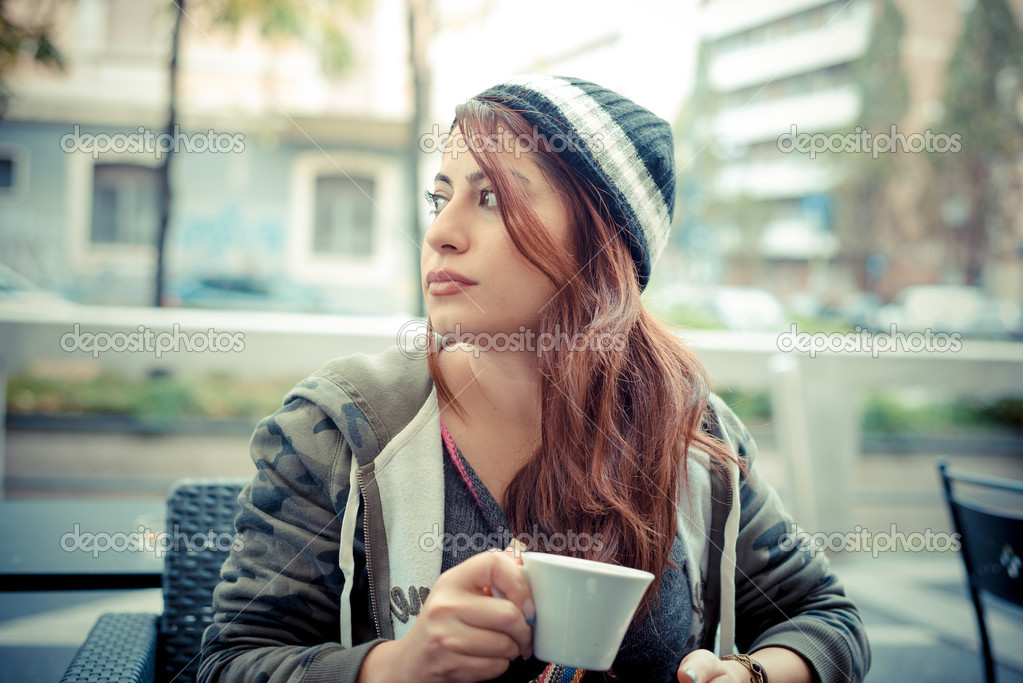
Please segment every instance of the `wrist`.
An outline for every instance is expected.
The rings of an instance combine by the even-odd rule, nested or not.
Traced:
[[[749,681],[757,683],[757,678],[744,666],[740,662],[731,660],[723,660],[723,663],[730,675],[729,680],[735,680],[744,682]]]
[[[391,640],[380,643],[371,649],[363,660],[356,683],[401,683],[400,675],[394,668],[393,663],[400,660],[395,651],[399,648],[399,641]]]
[[[748,680],[752,683],[768,683],[768,678],[765,667],[754,657],[743,654],[731,654],[721,658],[723,662],[739,675],[740,680]]]

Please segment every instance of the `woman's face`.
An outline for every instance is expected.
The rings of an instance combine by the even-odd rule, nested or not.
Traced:
[[[541,310],[556,293],[556,288],[515,247],[509,236],[499,209],[501,199],[470,153],[456,127],[435,180],[432,198],[435,216],[426,233],[421,258],[422,283],[428,311],[434,329],[443,335],[476,334],[518,334],[520,326],[536,332]],[[535,153],[523,151],[517,154],[510,150],[498,153],[512,176],[512,181],[520,183],[532,207],[548,230],[555,244],[567,249],[569,242],[568,215],[556,191],[546,180],[535,160]]]

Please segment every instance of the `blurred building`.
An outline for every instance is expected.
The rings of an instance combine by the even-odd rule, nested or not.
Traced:
[[[705,0],[701,3],[703,34],[695,97],[700,100],[686,122],[694,131],[686,164],[696,173],[681,188],[684,245],[699,255],[702,276],[742,284],[768,283],[782,299],[809,292],[821,303],[866,288],[886,299],[906,285],[947,280],[947,242],[929,235],[918,201],[928,180],[925,154],[902,155],[899,175],[890,185],[893,218],[901,239],[887,239],[892,226],[879,224],[867,248],[852,253],[839,234],[836,191],[843,179],[842,166],[793,148],[799,137],[818,133],[854,135],[864,103],[855,70],[870,42],[873,23],[882,6],[880,0]],[[894,0],[906,26],[898,47],[908,90],[908,106],[903,117],[891,123],[906,134],[924,131],[940,119],[948,62],[963,25],[962,13],[968,3],[949,0]],[[712,201],[726,209],[706,210]],[[1023,3],[1012,1],[1018,17]]]
[[[411,98],[408,83],[405,5],[398,0],[374,0],[365,12],[345,19],[353,66],[338,76],[330,76],[314,46],[295,40],[268,41],[247,21],[236,32],[213,26],[201,3],[190,3],[181,27],[178,98],[180,137],[172,167],[173,212],[166,245],[169,285],[209,278],[274,278],[325,291],[338,311],[409,310],[418,291],[417,240],[411,218],[417,208],[405,186]],[[0,193],[0,262],[42,285],[88,303],[149,304],[153,299],[156,252],[158,172],[168,107],[168,66],[175,5],[161,0],[80,0],[56,5],[56,43],[68,63],[64,72],[41,68],[24,59],[8,81],[14,93],[0,127],[0,168],[8,186]],[[29,0],[4,3],[4,15],[34,19],[41,8]]]

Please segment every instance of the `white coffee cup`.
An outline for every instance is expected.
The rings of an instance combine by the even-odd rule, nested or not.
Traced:
[[[542,661],[594,671],[605,671],[611,667],[627,630],[647,588],[654,577],[650,572],[593,561],[535,552],[523,552],[521,569],[531,590],[536,612],[536,621],[533,632],[533,654]]]

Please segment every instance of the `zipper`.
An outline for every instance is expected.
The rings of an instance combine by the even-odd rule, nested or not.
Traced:
[[[376,608],[376,598],[373,580],[373,566],[371,560],[369,522],[369,516],[366,511],[366,500],[367,500],[362,470],[357,468],[357,474],[362,500],[363,525],[367,572],[369,586],[371,614],[377,637],[381,637],[381,631]]]

